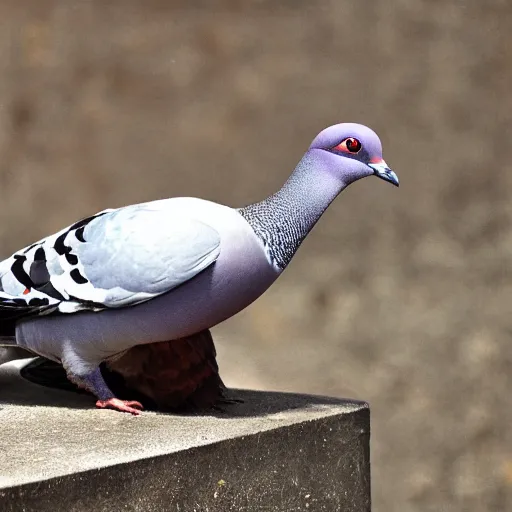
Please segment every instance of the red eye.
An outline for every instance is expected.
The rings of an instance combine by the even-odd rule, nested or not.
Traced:
[[[341,143],[333,148],[333,149],[344,152],[352,153],[354,154],[360,151],[362,146],[360,141],[357,138],[349,137],[341,142]]]

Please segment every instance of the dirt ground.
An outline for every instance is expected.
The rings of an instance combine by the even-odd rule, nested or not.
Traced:
[[[401,178],[400,190],[374,178],[353,185],[334,203],[311,234],[280,281],[252,307],[215,330],[225,379],[230,385],[334,395],[369,400],[372,410],[373,501],[375,511],[512,511],[512,419],[510,392],[512,381],[512,147],[510,140],[512,124],[512,4],[506,0],[447,2],[431,0],[397,0],[388,2],[229,0],[215,1],[132,1],[3,0],[0,4],[0,245],[3,256],[86,215],[106,208],[168,196],[195,195],[237,206],[263,198],[283,183],[318,130],[340,121],[367,123],[381,135],[386,160]]]

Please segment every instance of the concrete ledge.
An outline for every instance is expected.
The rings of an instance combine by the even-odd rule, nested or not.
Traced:
[[[28,362],[24,360],[0,365],[0,427],[2,431],[0,457],[0,510],[6,511],[162,511],[300,511],[370,511],[369,410],[366,403],[312,396],[237,390],[233,392],[246,403],[229,406],[227,412],[204,416],[180,416],[147,412],[139,417],[94,409],[94,401],[88,396],[38,386],[22,379],[18,369]]]

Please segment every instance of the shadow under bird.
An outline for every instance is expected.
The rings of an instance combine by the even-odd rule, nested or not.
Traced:
[[[138,414],[143,407],[137,400],[122,399],[114,393],[115,381],[100,368],[115,370],[147,396],[179,390],[174,396],[177,404],[202,388],[213,402],[222,395],[223,386],[215,359],[215,351],[209,329],[239,312],[264,293],[285,269],[305,237],[338,194],[356,180],[373,175],[398,186],[398,178],[383,160],[381,142],[372,130],[360,124],[344,123],[329,127],[317,135],[289,178],[280,190],[263,201],[237,209],[197,198],[179,197],[106,210],[78,222],[19,251],[0,263],[0,344],[14,345],[61,364],[71,382],[95,395],[98,407]]]

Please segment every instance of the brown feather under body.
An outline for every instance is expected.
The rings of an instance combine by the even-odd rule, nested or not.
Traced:
[[[104,373],[107,383],[116,375],[122,377],[125,389],[112,390],[120,397],[133,391],[145,397],[143,403],[150,400],[158,410],[189,408],[205,409],[212,406],[221,399],[224,386],[220,377],[213,339],[208,329],[192,336],[175,340],[135,346],[116,359],[107,363]],[[113,373],[111,379],[107,378],[109,372]],[[111,386],[117,388],[120,384]]]

